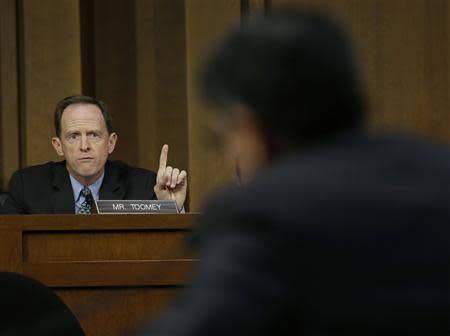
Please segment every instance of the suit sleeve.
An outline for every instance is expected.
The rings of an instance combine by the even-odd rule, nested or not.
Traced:
[[[209,232],[201,252],[201,260],[197,275],[188,291],[176,307],[162,320],[142,335],[193,335],[284,335],[283,325],[289,318],[290,312],[295,312],[292,308],[292,297],[282,264],[282,258],[273,248],[270,237],[249,231],[229,230],[221,230],[214,232]],[[239,223],[234,223],[233,227],[239,227]]]
[[[21,214],[25,214],[26,212],[24,205],[24,186],[22,176],[18,170],[12,176],[10,181],[9,188],[9,196],[6,200],[4,206],[5,211],[9,213]]]
[[[147,175],[146,188],[146,190],[149,190],[149,200],[157,200],[156,195],[154,191],[154,187],[156,183],[156,173],[152,172],[154,171],[149,171]]]

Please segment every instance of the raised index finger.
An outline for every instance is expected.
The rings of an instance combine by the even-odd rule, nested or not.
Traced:
[[[166,169],[168,154],[169,147],[166,143],[162,148],[161,151],[159,163],[159,170],[164,170]]]

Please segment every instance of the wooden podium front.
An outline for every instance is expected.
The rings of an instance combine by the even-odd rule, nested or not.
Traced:
[[[195,259],[186,242],[190,232],[191,224],[198,218],[196,214],[153,215],[46,215],[0,216],[0,270],[17,272],[39,280],[54,290],[66,303],[78,318],[87,335],[125,335],[141,323],[155,319],[180,290],[181,286],[188,284]]]

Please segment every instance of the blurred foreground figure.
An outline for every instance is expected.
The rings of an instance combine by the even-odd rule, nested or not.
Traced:
[[[201,261],[192,285],[177,306],[146,333],[154,335],[450,335],[450,155],[448,149],[417,140],[393,136],[371,135],[363,130],[364,101],[350,45],[345,33],[330,19],[315,13],[298,11],[274,13],[268,16],[251,19],[229,34],[208,60],[203,73],[203,87],[206,97],[224,109],[220,116],[224,140],[240,159],[240,169],[254,178],[244,186],[230,190],[211,201],[200,224],[196,242],[200,251]]]
[[[0,272],[0,336],[81,336],[85,335],[77,319],[61,299],[52,291],[40,282],[17,273]]]

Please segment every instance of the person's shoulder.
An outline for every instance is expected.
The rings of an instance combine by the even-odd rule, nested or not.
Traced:
[[[437,189],[439,184],[449,186],[450,180],[450,146],[446,143],[440,142],[435,139],[428,139],[420,136],[403,133],[404,134],[384,134],[371,138],[373,145],[367,152],[366,157],[369,157],[366,162],[370,162],[377,172],[382,172],[399,175],[404,179],[409,178],[411,183],[418,182],[422,179],[422,182],[434,183]]]
[[[443,164],[450,164],[450,148],[448,144],[434,139],[426,139],[418,136],[405,135],[401,136],[391,136],[387,138],[395,145],[388,146],[397,152],[395,153],[401,155],[401,153],[420,159],[420,161],[426,161],[433,158],[439,160]]]
[[[105,165],[105,170],[107,170],[111,172],[113,172],[121,176],[135,177],[146,176],[156,176],[156,173],[150,170],[144,168],[136,167],[130,165],[122,161],[118,160],[108,160]]]
[[[200,221],[197,225],[194,241],[212,232],[220,232],[224,231],[229,232],[251,232],[255,234],[259,233],[266,234],[273,229],[272,216],[270,217],[271,207],[277,207],[277,201],[282,201],[281,199],[276,200],[274,196],[276,187],[276,183],[267,183],[266,177],[260,176],[254,180],[244,185],[233,185],[216,191],[209,195],[203,206],[203,215]]]
[[[16,171],[13,175],[14,178],[14,176],[18,176],[34,178],[45,175],[48,175],[53,173],[56,171],[65,169],[65,161],[53,162],[55,161],[50,161],[48,162],[43,164],[35,165],[23,168]]]
[[[205,216],[210,223],[235,222],[239,225],[253,222],[257,226],[284,225],[292,227],[303,218],[324,218],[339,210],[340,216],[357,210],[360,205],[372,204],[374,197],[381,204],[387,193],[393,198],[403,199],[414,196],[403,190],[415,190],[418,195],[425,186],[446,195],[450,189],[450,151],[448,146],[436,144],[416,137],[383,135],[351,135],[332,142],[302,150],[274,163],[252,181],[244,186],[232,187],[224,190],[211,197],[204,208]]]

